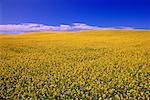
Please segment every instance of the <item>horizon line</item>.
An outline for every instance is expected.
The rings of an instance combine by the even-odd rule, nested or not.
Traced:
[[[53,25],[38,24],[36,23],[22,23],[20,24],[0,24],[0,33],[7,34],[15,34],[20,33],[35,32],[75,32],[89,30],[150,30],[149,28],[138,28],[126,26],[118,26],[108,27],[98,26],[90,25],[82,23],[75,23],[69,24]]]

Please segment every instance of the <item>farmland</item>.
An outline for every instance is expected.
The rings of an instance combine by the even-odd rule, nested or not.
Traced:
[[[0,34],[0,99],[58,99],[56,100],[65,99],[72,99],[95,100],[114,99],[119,100],[128,99],[133,100],[137,99],[148,100],[150,92],[150,31],[134,30],[89,30],[91,31],[73,32],[41,32],[18,34]]]

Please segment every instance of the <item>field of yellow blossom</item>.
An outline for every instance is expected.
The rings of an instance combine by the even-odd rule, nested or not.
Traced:
[[[0,100],[7,99],[21,99],[19,100],[29,99],[34,100],[32,99],[53,100],[53,99],[60,100],[76,100],[80,99],[85,100],[103,100],[107,99],[114,100],[121,100],[125,99],[134,100],[136,99],[147,100],[149,99],[150,89],[150,31],[142,30],[89,30],[91,31],[73,32],[41,32],[18,34],[0,34]]]

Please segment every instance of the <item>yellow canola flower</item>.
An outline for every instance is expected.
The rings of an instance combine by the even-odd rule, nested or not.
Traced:
[[[149,99],[149,85],[150,81],[149,77],[150,67],[149,69],[150,63],[150,31],[148,30],[89,30],[91,31],[71,32],[41,32],[21,34],[8,35],[0,35],[0,99],[37,99],[54,100],[52,99],[73,100],[77,99],[86,100],[97,100],[114,99],[118,100],[129,99],[141,99],[145,100]]]

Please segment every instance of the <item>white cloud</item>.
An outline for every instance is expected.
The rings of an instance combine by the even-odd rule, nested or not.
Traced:
[[[3,33],[18,33],[29,32],[44,31],[73,31],[88,30],[99,29],[103,30],[112,29],[134,29],[130,27],[118,27],[120,28],[112,27],[103,27],[93,26],[85,24],[79,23],[73,23],[72,25],[68,25],[52,26],[42,24],[30,23],[24,23],[22,24],[14,24],[0,25],[0,32]]]
[[[58,32],[60,30],[61,31],[65,31],[73,29],[72,28],[72,26],[68,25],[60,25],[59,28]]]
[[[76,23],[74,23],[73,26],[74,29],[80,29],[84,30],[89,29],[87,30],[94,29],[99,29],[99,27],[95,26],[91,26],[86,24]]]

